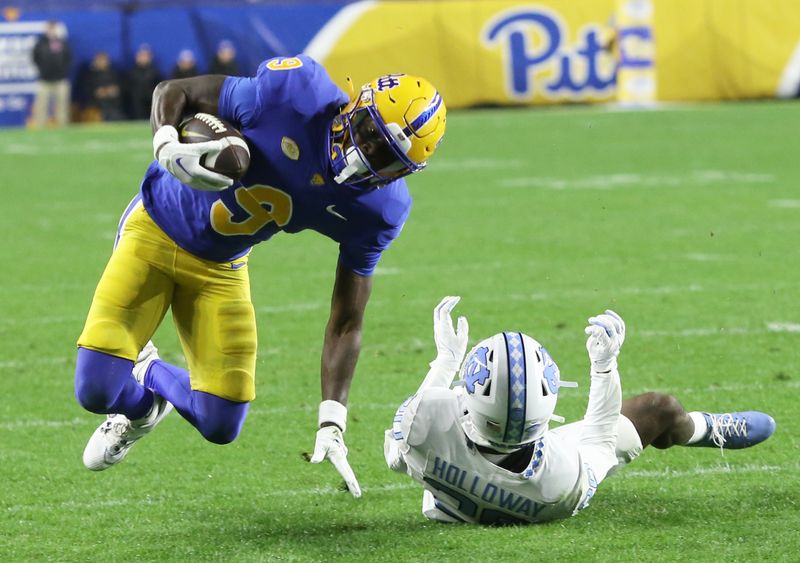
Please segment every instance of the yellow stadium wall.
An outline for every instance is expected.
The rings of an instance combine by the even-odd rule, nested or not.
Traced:
[[[662,0],[655,3],[656,16],[654,33],[656,38],[658,87],[658,99],[663,100],[706,100],[775,97],[783,74],[800,42],[800,3],[795,0]]]
[[[308,51],[323,62],[334,79],[344,88],[349,74],[357,86],[383,73],[402,72],[424,76],[437,86],[451,108],[479,105],[582,103],[607,102],[617,99],[616,66],[620,47],[615,40],[619,6],[631,0],[544,0],[533,2],[491,0],[442,1],[434,2],[400,1],[364,2],[351,6],[350,19],[344,24],[339,20],[337,35]],[[650,0],[654,57],[655,97],[659,101],[736,99],[777,96],[782,78],[784,95],[793,95],[792,73],[787,71],[800,41],[800,4],[795,0]],[[512,67],[513,52],[519,64]]]

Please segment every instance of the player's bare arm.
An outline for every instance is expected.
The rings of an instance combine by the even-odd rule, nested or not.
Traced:
[[[346,406],[353,374],[360,350],[363,316],[372,288],[372,277],[355,274],[340,264],[337,268],[331,304],[331,310],[326,329],[321,364],[321,387],[323,400],[334,400]]]
[[[221,75],[207,75],[189,78],[163,81],[156,86],[153,95],[151,117],[151,125],[154,133],[164,125],[170,125],[176,127],[186,114],[194,112],[203,112],[215,115],[218,113],[218,104],[220,92],[226,77]]]
[[[189,113],[202,112],[214,115],[218,114],[219,96],[226,77],[219,75],[210,75],[162,82],[154,90],[151,114],[151,125],[154,132],[153,142],[154,158],[165,168],[183,183],[201,191],[220,191],[232,185],[233,179],[208,169],[200,164],[202,157],[216,156],[227,146],[218,140],[189,144],[180,142],[177,127],[182,119]]]
[[[372,286],[372,276],[361,276],[338,264],[331,304],[331,311],[325,334],[321,364],[321,387],[323,400],[320,404],[318,421],[320,428],[317,433],[315,448],[311,461],[316,464],[328,457],[345,481],[349,491],[357,498],[361,495],[360,487],[346,458],[347,452],[343,437],[346,426],[347,411],[346,405],[356,363],[359,355],[364,311],[370,295]]]

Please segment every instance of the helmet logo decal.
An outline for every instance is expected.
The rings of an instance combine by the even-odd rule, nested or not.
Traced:
[[[390,74],[378,78],[376,82],[377,84],[378,91],[382,91],[393,88],[399,85],[400,83],[397,77],[404,75],[402,74]]]
[[[506,429],[503,442],[508,443],[518,443],[522,442],[525,429],[525,421],[527,390],[527,375],[524,346],[520,333],[503,333],[506,345],[508,366],[508,413]]]
[[[540,347],[540,351],[544,367],[544,377],[547,382],[550,393],[555,394],[558,392],[560,375],[560,370],[544,347]]]
[[[464,369],[464,374],[463,378],[465,383],[467,392],[473,395],[476,391],[475,387],[476,383],[481,385],[485,385],[490,376],[487,359],[488,347],[480,347],[473,351],[467,359]]]

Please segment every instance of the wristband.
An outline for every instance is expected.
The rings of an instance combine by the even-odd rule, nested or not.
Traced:
[[[615,358],[601,362],[591,362],[590,371],[591,374],[603,375],[611,373],[618,369],[617,359]]]
[[[340,428],[343,433],[346,429],[347,407],[339,402],[332,400],[325,400],[320,403],[319,408],[318,424],[321,427],[323,423],[330,423],[334,424]]]
[[[160,149],[166,144],[172,142],[179,142],[179,137],[176,128],[171,125],[164,125],[157,130],[153,138],[153,144],[154,158],[158,161],[158,154]]]

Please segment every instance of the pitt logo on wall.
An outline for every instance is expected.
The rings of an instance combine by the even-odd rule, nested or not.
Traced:
[[[575,42],[571,44],[570,29],[561,15],[544,6],[531,5],[509,9],[498,14],[489,20],[481,32],[481,43],[488,49],[501,49],[504,68],[506,92],[512,100],[527,101],[539,96],[552,101],[589,101],[608,98],[615,93],[616,69],[615,58],[609,47],[609,26],[599,23],[584,24],[578,29]]]

